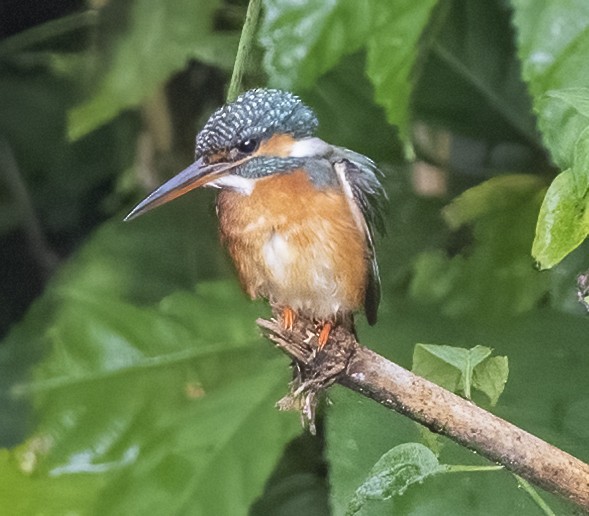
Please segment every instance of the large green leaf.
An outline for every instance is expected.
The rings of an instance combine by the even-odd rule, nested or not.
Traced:
[[[36,368],[33,378],[12,387],[13,395],[30,398],[36,408],[37,428],[19,452],[21,464],[27,464],[38,477],[54,477],[58,486],[62,475],[107,475],[96,505],[97,513],[145,514],[146,509],[155,514],[246,514],[250,504],[259,495],[286,442],[300,430],[296,416],[279,413],[273,406],[288,382],[288,362],[261,343],[253,323],[259,307],[246,301],[235,286],[219,282],[201,286],[196,294],[181,292],[164,299],[159,308],[138,308],[123,301],[99,294],[94,298],[68,290],[61,294],[60,305],[43,339],[51,351]],[[214,487],[222,484],[233,492],[231,497],[219,497]]]
[[[343,56],[362,48],[367,48],[367,74],[373,83],[377,102],[384,107],[389,122],[398,126],[402,137],[407,141],[409,133],[409,107],[412,88],[411,75],[419,53],[419,40],[437,0],[418,3],[402,0],[387,3],[374,0],[359,2],[352,0],[334,1],[311,0],[294,3],[284,0],[266,0],[264,17],[260,32],[260,40],[266,51],[264,63],[271,85],[287,89],[303,89],[311,87],[320,76],[335,66]]]
[[[585,58],[589,49],[589,4],[583,0],[568,0],[564,2],[525,0],[513,0],[514,22],[517,32],[518,52],[523,65],[523,76],[527,83],[532,96],[539,123],[546,145],[556,163],[563,169],[568,168],[572,163],[574,144],[581,131],[588,123],[586,116],[574,106],[550,92],[577,87],[586,87],[589,80],[589,70],[584,66]]]
[[[373,27],[375,6],[373,0],[366,2],[357,2],[353,0],[306,0],[302,2],[292,2],[288,0],[264,0],[264,12],[259,35],[260,41],[265,49],[264,65],[271,85],[286,89],[300,89],[309,88],[324,73],[331,69],[345,55],[359,49],[365,42]]]
[[[398,126],[403,141],[408,141],[410,134],[410,100],[413,89],[413,69],[419,54],[419,41],[423,31],[429,21],[432,10],[438,0],[415,2],[411,0],[398,0],[390,3],[379,3],[374,28],[368,41],[368,52],[367,73],[375,88],[375,100],[385,108],[389,122]]]
[[[287,442],[301,430],[295,415],[279,413],[273,406],[286,389],[289,374],[288,361],[260,339],[254,320],[265,311],[262,305],[248,301],[234,281],[199,282],[196,293],[191,284],[212,273],[219,258],[219,244],[200,223],[199,207],[186,216],[187,203],[182,203],[128,225],[117,219],[99,230],[85,248],[60,273],[20,325],[16,326],[1,347],[0,362],[3,372],[0,390],[4,424],[15,420],[15,414],[31,404],[34,422],[24,443],[12,453],[14,483],[22,472],[33,475],[36,482],[23,482],[25,487],[2,493],[8,507],[21,507],[17,498],[30,485],[29,507],[38,507],[46,490],[54,488],[56,493],[90,484],[77,500],[59,496],[49,513],[79,512],[145,514],[247,514],[249,506],[260,495]],[[232,496],[218,497],[218,485],[232,492]],[[146,306],[139,307],[128,299],[141,300]],[[207,212],[207,202],[197,205]],[[36,361],[32,374],[26,373]],[[176,291],[156,303],[163,295]]]
[[[538,223],[537,233],[533,252],[541,267],[549,268],[559,262],[585,238],[588,232],[584,215],[586,208],[585,196],[589,175],[585,159],[579,159],[579,153],[586,155],[589,121],[587,108],[589,72],[584,63],[589,50],[589,4],[583,0],[569,0],[565,2],[514,0],[514,21],[518,35],[517,39],[519,55],[523,65],[523,75],[529,87],[545,144],[557,165],[563,170],[573,170],[562,174],[549,190]]]
[[[97,29],[112,33],[114,28],[119,33],[110,52],[106,69],[101,71],[101,76],[91,98],[69,112],[69,136],[73,139],[79,138],[115,117],[122,110],[139,105],[144,99],[152,95],[173,73],[182,69],[191,57],[223,64],[228,62],[236,41],[235,36],[212,35],[214,14],[219,4],[219,0],[185,0],[170,2],[163,0],[134,0],[127,8],[126,16],[116,15],[105,16],[102,25]]]

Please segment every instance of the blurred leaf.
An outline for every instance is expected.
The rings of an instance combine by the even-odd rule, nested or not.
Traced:
[[[520,64],[515,54],[510,6],[503,2],[471,2],[467,0],[454,0],[442,3],[436,11],[428,36],[433,39],[430,52],[424,60],[414,95],[414,106],[418,117],[474,138],[480,138],[486,141],[519,141],[535,148],[539,145],[534,116],[531,110],[531,101],[521,76]]]
[[[544,182],[539,178],[532,175],[517,175],[513,174],[496,177],[466,191],[456,198],[447,206],[443,210],[444,218],[452,230],[456,230],[465,224],[472,223],[486,216],[503,211],[507,211],[515,205],[528,201],[530,196],[535,194],[544,188]]]
[[[97,191],[105,188],[118,172],[133,160],[135,131],[133,120],[123,117],[116,126],[108,126],[97,132],[92,140],[82,140],[73,145],[67,143],[64,136],[66,128],[65,111],[71,104],[74,90],[72,83],[54,76],[45,68],[26,73],[22,70],[1,69],[0,74],[0,97],[4,100],[0,105],[0,134],[4,135],[14,154],[20,177],[27,190],[43,228],[49,232],[67,236],[80,234],[81,228],[101,215],[96,205]],[[0,188],[5,188],[4,181],[0,181]]]
[[[19,464],[14,452],[0,449],[0,502],[3,510],[6,514],[60,516],[64,514],[89,514],[91,507],[95,501],[99,490],[104,483],[106,478],[94,475],[64,475],[58,478],[52,478],[33,476],[22,470],[26,468],[26,463]]]
[[[184,68],[189,58],[218,59],[227,68],[227,53],[217,53],[216,49],[225,48],[229,40],[212,37],[213,17],[219,4],[219,0],[183,0],[170,3],[164,0],[134,0],[129,8],[129,17],[125,30],[116,41],[107,70],[101,72],[101,78],[92,97],[68,113],[68,132],[70,139],[76,140],[118,115],[122,110],[136,106],[152,94],[175,72]],[[121,18],[115,18],[114,23],[121,24]]]
[[[168,514],[189,510],[189,514],[247,514],[248,507],[259,494],[287,442],[301,429],[295,416],[277,412],[274,405],[288,383],[288,362],[260,342],[253,322],[259,308],[242,297],[235,286],[220,282],[201,286],[195,296],[182,291],[163,300],[159,309],[139,308],[100,293],[94,297],[75,292],[72,286],[61,290],[59,306],[43,338],[51,351],[35,369],[34,378],[12,388],[15,396],[29,396],[37,408],[35,432],[20,452],[39,478],[78,474],[107,475],[96,506],[99,513]],[[231,497],[218,497],[215,487],[222,483],[233,493]],[[6,345],[23,345],[11,339]],[[260,438],[253,443],[250,438],[254,433]]]
[[[413,89],[412,72],[419,54],[419,41],[423,31],[429,21],[431,13],[438,0],[415,2],[411,0],[398,0],[394,2],[376,4],[376,20],[368,42],[367,65],[367,74],[375,87],[375,100],[384,107],[389,122],[399,127],[400,135],[405,142],[409,141],[410,125],[410,99]]]
[[[429,448],[417,443],[406,443],[395,447],[384,454],[373,467],[365,480],[357,489],[347,508],[346,514],[351,515],[357,514],[363,507],[368,500],[387,500],[396,495],[403,495],[407,488],[416,483],[421,483],[427,478],[444,470],[440,465],[436,457]]]
[[[93,9],[85,11],[63,16],[32,27],[28,29],[5,38],[0,43],[0,58],[5,58],[23,51],[28,50],[36,45],[40,45],[68,33],[87,27],[93,27],[97,21],[97,12]]]
[[[533,243],[532,253],[542,269],[550,268],[557,264],[566,256],[583,242],[589,233],[589,211],[586,206],[589,201],[587,193],[579,196],[576,179],[572,169],[567,169],[556,177],[548,189],[539,213],[535,239]]]
[[[58,283],[61,290],[72,288],[77,294],[114,297],[118,296],[144,303],[152,303],[177,289],[191,289],[198,279],[215,277],[228,270],[218,238],[215,219],[211,211],[211,198],[205,191],[196,196],[190,196],[147,216],[131,222],[123,222],[124,213],[101,226],[87,243],[78,253],[75,260],[66,263],[59,273]]]
[[[19,452],[19,460],[25,460],[35,477],[59,488],[61,481],[75,487],[78,478],[92,473],[101,490],[90,502],[97,513],[166,514],[188,510],[189,514],[246,514],[251,503],[259,496],[283,449],[300,429],[296,416],[277,412],[274,405],[286,389],[289,374],[288,361],[262,342],[254,323],[264,306],[246,300],[235,281],[205,283],[201,279],[225,269],[208,204],[190,198],[130,224],[118,219],[104,225],[70,263],[63,268],[21,324],[15,327],[1,347],[0,362],[6,373],[1,382],[2,409],[12,418],[13,410],[25,415],[22,405],[26,400],[33,405],[35,425]],[[233,493],[231,497],[219,497],[217,487],[222,484]],[[140,308],[127,299],[138,300],[148,305]],[[31,494],[31,504],[41,503]],[[191,289],[199,279],[196,293]],[[26,374],[36,362],[32,375]],[[173,291],[156,305],[152,304]]]
[[[491,319],[529,310],[543,297],[549,286],[548,277],[540,274],[534,269],[530,253],[540,198],[544,190],[542,181],[532,176],[517,175],[496,177],[465,192],[443,210],[444,217],[451,227],[458,228],[468,222],[472,225],[474,241],[461,255],[448,257],[441,251],[434,251],[422,254],[415,263],[415,274],[411,286],[412,296],[426,302],[443,302],[442,308],[445,313],[457,316],[467,315]]]
[[[235,381],[229,380],[227,387],[215,391],[204,388],[204,397],[193,410],[188,410],[186,415],[171,421],[172,425],[160,432],[154,432],[149,440],[143,443],[144,452],[135,464],[124,470],[113,482],[108,484],[98,505],[98,513],[140,514],[248,514],[249,506],[260,493],[286,443],[300,431],[298,422],[294,415],[279,413],[273,404],[284,390],[287,369],[283,360],[258,361],[259,370],[254,372],[247,363],[248,375]],[[232,496],[219,496],[218,485],[222,485]]]
[[[191,49],[191,57],[211,66],[215,66],[227,72],[231,72],[233,68],[234,63],[240,36],[240,32],[216,32],[211,34],[198,45]]]
[[[499,396],[503,391],[507,378],[508,370],[506,357],[489,357],[493,349],[478,345],[470,349],[441,345],[415,344],[412,371],[453,392],[462,392],[467,399],[471,399],[471,391],[473,387],[482,391],[495,404]],[[492,358],[500,358],[499,363]]]

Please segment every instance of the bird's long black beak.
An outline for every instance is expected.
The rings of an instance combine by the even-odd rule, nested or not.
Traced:
[[[190,191],[213,181],[227,174],[234,164],[222,163],[204,165],[202,157],[188,167],[158,188],[142,201],[125,217],[125,221],[131,220],[143,214],[148,211],[176,198]]]

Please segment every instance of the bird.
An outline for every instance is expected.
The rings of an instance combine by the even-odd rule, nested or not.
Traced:
[[[383,209],[387,196],[380,180],[382,173],[370,158],[346,148],[329,144],[315,135],[318,125],[317,115],[296,94],[278,89],[258,88],[246,92],[214,111],[196,138],[195,162],[151,193],[128,214],[125,220],[129,220],[199,187],[212,187],[218,189],[216,204],[221,239],[234,262],[242,287],[251,298],[265,298],[277,309],[284,329],[290,331],[299,316],[315,322],[318,349],[325,346],[335,325],[343,325],[354,331],[354,314],[363,308],[369,325],[375,324],[381,293],[379,272],[375,250],[375,232],[384,232]]]

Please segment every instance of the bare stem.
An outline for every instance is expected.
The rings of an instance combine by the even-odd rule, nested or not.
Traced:
[[[247,11],[239,43],[236,57],[226,101],[231,102],[236,99],[242,87],[243,77],[249,56],[253,47],[254,43],[256,29],[258,22],[261,5],[261,0],[250,0]]]

